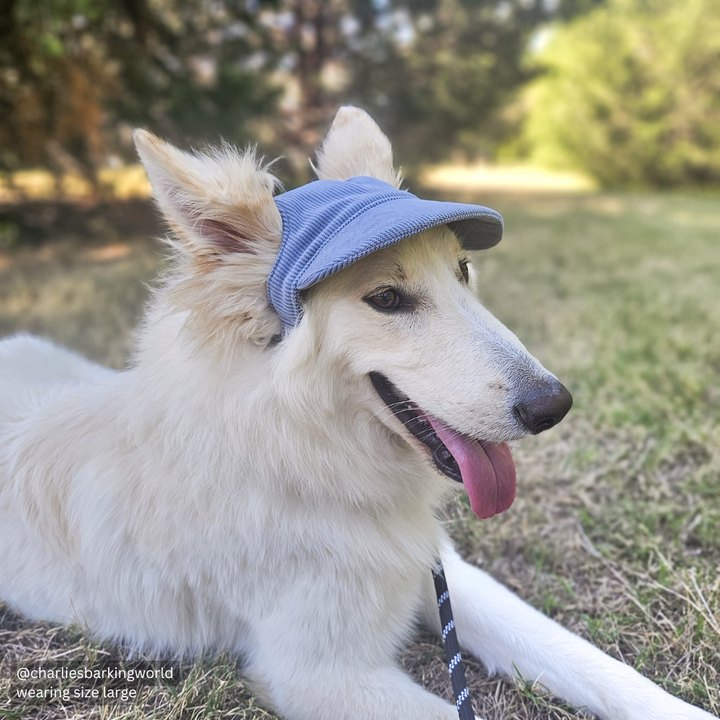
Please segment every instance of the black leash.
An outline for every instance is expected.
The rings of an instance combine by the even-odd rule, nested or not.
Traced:
[[[432,572],[435,587],[443,637],[449,671],[458,713],[460,720],[475,720],[465,674],[465,668],[462,660],[453,617],[447,584],[442,563],[439,559]]]

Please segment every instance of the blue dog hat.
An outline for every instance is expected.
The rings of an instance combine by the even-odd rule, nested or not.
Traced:
[[[495,245],[502,239],[503,221],[499,213],[486,207],[468,204],[423,200],[408,192],[399,190],[387,183],[370,177],[356,177],[345,181],[319,180],[277,196],[275,200],[283,221],[283,239],[267,283],[269,302],[281,317],[284,331],[299,323],[303,313],[301,292],[374,251],[435,226],[449,225],[467,250],[485,249]]]

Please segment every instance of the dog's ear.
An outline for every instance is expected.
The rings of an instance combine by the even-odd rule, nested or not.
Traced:
[[[184,327],[205,343],[224,343],[223,349],[233,351],[242,339],[265,347],[280,331],[281,321],[267,299],[266,284],[282,238],[282,219],[272,196],[277,182],[262,165],[253,150],[242,153],[227,145],[203,154],[185,153],[159,139],[147,131],[137,130],[134,135],[136,147],[150,179],[155,198],[173,232],[170,244],[178,250],[176,270],[169,275],[160,295],[165,302],[187,314]]]
[[[178,242],[179,249],[209,260],[230,253],[256,253],[264,251],[270,244],[276,251],[282,235],[282,221],[272,196],[278,182],[260,163],[254,151],[240,152],[229,145],[201,154],[192,154],[181,151],[145,130],[135,130],[134,137],[136,148],[150,180],[155,198]]]
[[[379,179],[399,187],[402,180],[401,173],[394,168],[391,144],[375,122],[364,110],[351,106],[343,106],[338,111],[327,136],[317,154],[316,172],[319,179],[344,180],[358,176],[367,176]]]

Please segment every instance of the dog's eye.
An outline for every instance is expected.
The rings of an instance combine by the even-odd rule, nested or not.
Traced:
[[[368,296],[365,300],[371,305],[380,310],[387,311],[397,310],[402,304],[402,297],[397,291],[391,288],[387,288]]]
[[[467,284],[469,283],[469,279],[468,260],[461,260],[459,263],[460,272],[465,283]]]

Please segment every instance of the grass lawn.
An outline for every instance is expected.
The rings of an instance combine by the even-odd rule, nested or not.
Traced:
[[[495,249],[477,256],[482,299],[573,392],[576,407],[558,429],[515,445],[519,498],[507,514],[481,524],[462,499],[447,510],[452,532],[464,555],[500,579],[533,605],[679,696],[720,714],[720,204],[716,198],[667,195],[482,196],[452,197],[498,207],[506,218],[506,239]],[[142,237],[119,237],[110,245],[86,247],[68,235],[52,245],[0,255],[0,335],[23,329],[46,335],[120,368],[128,352],[130,330],[139,315],[162,249]],[[228,658],[182,667],[180,683],[148,685],[135,705],[51,705],[20,708],[12,702],[8,677],[0,671],[0,718],[267,718],[238,678]],[[0,609],[0,663],[57,656],[81,665],[117,656],[117,650],[90,642],[77,630],[30,624]],[[488,720],[586,717],[557,703],[536,683],[488,678],[477,662],[468,662],[477,713]],[[449,698],[450,689],[440,645],[422,636],[403,656],[403,664],[425,685]]]

